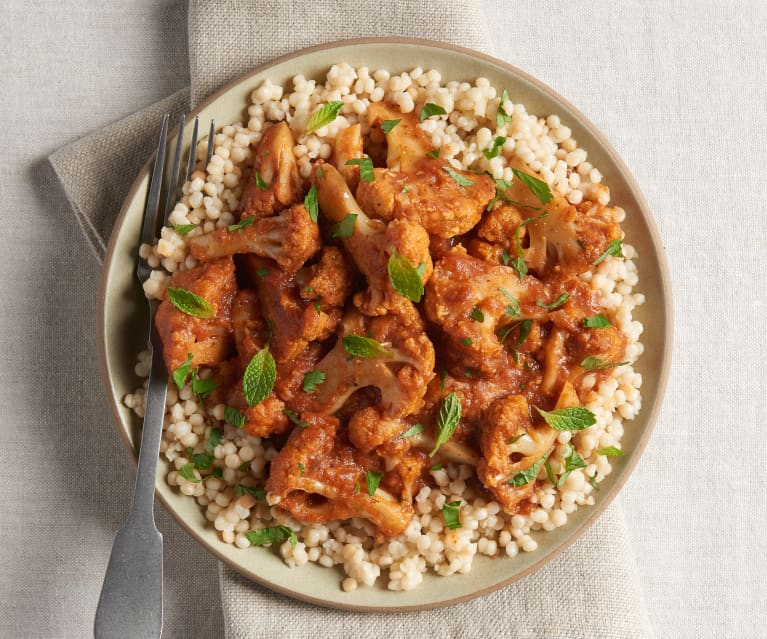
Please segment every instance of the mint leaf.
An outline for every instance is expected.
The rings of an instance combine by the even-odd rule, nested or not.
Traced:
[[[517,275],[521,283],[528,272],[528,269],[522,257],[517,257],[512,260],[511,266]]]
[[[484,322],[484,313],[478,307],[474,307],[470,314],[470,319],[481,323]]]
[[[299,470],[300,476],[304,476],[305,472],[305,469],[303,464],[302,463],[298,463],[297,466]]]
[[[224,414],[224,418],[225,422],[237,427],[238,428],[243,428],[245,421],[245,415],[238,410],[234,408],[229,406],[225,406]]]
[[[194,473],[194,462],[188,462],[181,467],[178,471],[178,474],[185,479],[194,483],[200,483],[201,481]]]
[[[532,481],[536,480],[540,467],[545,463],[550,453],[548,453],[539,459],[527,469],[519,472],[506,481],[505,484],[510,484],[517,488],[525,485]]]
[[[217,385],[214,379],[210,378],[206,379],[199,379],[196,369],[192,371],[191,384],[192,392],[200,399],[205,399],[216,389]]]
[[[394,442],[398,440],[403,439],[417,435],[423,432],[424,428],[422,424],[418,423],[412,426],[408,429],[394,438]]]
[[[443,464],[436,464],[430,467],[430,471],[438,471],[443,469],[444,468]]]
[[[250,226],[255,222],[256,218],[255,216],[247,216],[238,223],[227,226],[227,231],[232,232],[239,232],[246,228]]]
[[[450,530],[462,528],[462,525],[460,521],[460,511],[461,501],[457,500],[443,505],[442,511],[445,524]]]
[[[324,382],[326,377],[324,372],[320,371],[309,371],[304,376],[302,386],[304,392],[310,393],[316,391],[316,387]]]
[[[500,150],[506,141],[506,137],[501,136],[497,136],[494,140],[490,148],[484,150],[484,156],[488,159],[492,159],[498,156]]]
[[[621,258],[625,257],[622,252],[622,240],[612,240],[605,251],[598,257],[594,260],[593,265],[597,265],[601,262],[608,256],[621,257]]]
[[[444,391],[445,390],[447,375],[447,370],[443,367],[440,371],[440,391]]]
[[[383,475],[383,472],[378,472],[368,471],[365,473],[365,477],[367,488],[368,494],[372,496],[377,489]]]
[[[375,181],[375,177],[373,163],[371,158],[367,157],[368,158],[357,158],[349,160],[344,164],[349,165],[355,165],[359,166],[360,180],[363,182],[371,182]]]
[[[600,313],[594,316],[590,316],[583,319],[583,323],[584,327],[591,328],[606,328],[611,326],[610,322],[605,316]]]
[[[203,298],[185,289],[179,288],[168,287],[167,291],[171,303],[179,310],[188,315],[199,318],[209,318],[215,316],[215,311],[209,302]]]
[[[343,101],[332,101],[325,104],[312,114],[307,124],[305,132],[307,135],[334,121],[338,116],[343,105]]]
[[[270,270],[265,267],[261,267],[263,268],[259,268],[256,272],[259,277],[265,277],[269,275],[270,274]]]
[[[465,347],[467,347],[467,348],[471,346],[473,342],[471,338],[467,337],[465,337],[460,339],[461,344]]]
[[[496,117],[496,123],[498,127],[502,127],[506,123],[512,120],[512,114],[507,114],[503,106],[505,102],[509,100],[508,90],[504,89],[501,96],[498,107]]]
[[[317,223],[319,214],[317,194],[317,188],[316,184],[312,184],[304,199],[304,205],[309,215],[313,222]]]
[[[557,486],[557,481],[552,470],[550,463],[547,461],[545,461],[544,466],[546,473],[547,478],[553,485]]]
[[[268,190],[269,186],[263,179],[260,174],[258,170],[254,170],[254,180],[258,188],[262,190]]]
[[[346,335],[342,339],[343,346],[347,353],[353,357],[366,358],[373,358],[393,355],[391,351],[383,347],[379,342],[374,339],[357,335]]]
[[[501,255],[501,261],[504,265],[508,266],[510,261],[510,255],[508,251],[504,249]]]
[[[601,448],[596,450],[596,454],[611,457],[617,457],[622,456],[625,454],[623,450],[619,449],[614,446],[608,446],[610,447]]]
[[[291,546],[295,547],[297,540],[295,533],[288,527],[280,525],[278,526],[253,530],[243,533],[253,546],[261,546],[286,540],[290,540]]]
[[[521,347],[526,340],[528,336],[532,326],[532,320],[527,319],[522,321],[520,325],[520,330],[519,335],[517,341],[517,348]]]
[[[506,317],[519,317],[521,314],[521,307],[520,302],[507,291],[503,288],[498,289],[510,303],[506,306],[505,313]]]
[[[422,122],[426,119],[435,115],[447,115],[446,110],[442,107],[436,104],[432,103],[426,103],[423,107],[420,114],[419,118],[419,122]]]
[[[460,186],[465,187],[473,186],[475,182],[456,172],[452,167],[446,165],[442,167]]]
[[[198,453],[193,456],[193,462],[195,467],[201,470],[207,470],[210,466],[214,458],[210,455],[202,453]]]
[[[179,390],[182,390],[190,373],[193,356],[191,353],[188,353],[187,359],[174,370],[172,374],[173,381],[175,382]]]
[[[310,424],[306,421],[300,419],[297,413],[289,408],[284,408],[283,412],[288,418],[291,422],[300,427],[305,428]]]
[[[536,302],[536,305],[547,310],[554,310],[560,307],[569,299],[570,295],[567,293],[562,293],[556,300],[550,304],[544,304],[539,298]]]
[[[205,450],[210,453],[212,453],[217,445],[219,445],[221,441],[222,434],[220,430],[216,428],[211,428],[208,439],[206,443]]]
[[[243,496],[247,494],[253,497],[258,501],[265,501],[266,495],[265,491],[262,489],[258,489],[245,486],[241,484],[237,484],[235,487],[235,494],[238,496]]]
[[[357,218],[357,214],[348,214],[338,223],[331,228],[331,237],[336,238],[348,238],[353,235],[354,227]]]
[[[587,465],[585,461],[580,457],[573,446],[571,446],[570,451],[567,457],[565,457],[565,472],[560,477],[556,485],[558,489],[563,486],[567,478],[572,471],[579,468],[585,468]]]
[[[436,427],[437,431],[437,438],[433,449],[430,453],[430,457],[435,455],[437,451],[442,445],[448,441],[455,431],[460,421],[462,413],[462,409],[461,402],[456,393],[452,392],[444,399],[438,414]]]
[[[545,205],[553,199],[553,194],[548,184],[545,182],[533,176],[527,174],[513,167],[512,170],[513,174],[526,185],[533,194],[541,203]]]
[[[534,405],[537,412],[543,417],[547,424],[556,430],[561,431],[571,431],[582,430],[591,426],[596,423],[595,415],[589,410],[583,407],[575,407],[558,409],[551,411],[545,411]]]
[[[584,368],[588,370],[600,370],[609,369],[629,364],[630,362],[627,361],[615,363],[607,363],[601,358],[593,356],[588,356],[579,364]]]
[[[243,390],[245,399],[249,406],[254,406],[260,403],[269,396],[274,386],[276,379],[276,365],[274,360],[267,347],[255,354],[246,368],[243,377]]]
[[[424,286],[417,268],[412,264],[408,258],[402,255],[395,249],[394,253],[390,256],[387,266],[389,278],[395,290],[404,297],[416,303],[420,302],[424,292]]]
[[[188,235],[191,231],[197,228],[197,224],[179,224],[177,225],[170,225],[170,229],[171,228],[176,231],[179,235],[184,236]]]
[[[396,126],[396,125],[400,123],[400,118],[395,120],[384,120],[381,124],[381,128],[384,134],[388,135]]]
[[[435,159],[439,159],[441,150],[442,149],[438,148],[426,153],[426,156]]]

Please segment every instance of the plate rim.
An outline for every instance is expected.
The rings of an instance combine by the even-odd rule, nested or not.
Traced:
[[[646,425],[626,466],[608,495],[592,507],[584,520],[559,546],[513,576],[467,594],[440,601],[423,604],[392,606],[372,606],[330,601],[295,591],[263,578],[256,573],[233,561],[201,537],[193,526],[176,512],[156,488],[155,495],[166,510],[205,550],[246,578],[283,595],[322,607],[361,612],[396,612],[435,609],[474,599],[512,584],[535,572],[553,560],[583,536],[614,500],[634,471],[645,450],[657,422],[665,397],[671,365],[674,320],[668,261],[655,218],[633,174],[600,130],[576,107],[547,84],[508,62],[470,48],[429,39],[393,37],[368,37],[337,40],[301,49],[279,57],[239,75],[208,96],[186,115],[187,123],[220,97],[242,82],[281,63],[316,52],[350,46],[383,45],[415,45],[462,54],[499,67],[527,81],[550,98],[563,104],[585,129],[591,134],[606,153],[626,182],[635,200],[648,232],[658,265],[658,274],[663,302],[663,345],[657,382],[657,393],[646,417]],[[97,340],[100,377],[120,438],[136,464],[139,457],[123,425],[107,364],[105,310],[107,283],[117,238],[125,222],[129,205],[149,173],[155,155],[154,151],[142,167],[125,197],[111,233],[103,264],[98,296],[97,319]],[[168,139],[173,139],[179,134],[177,126],[169,132]]]

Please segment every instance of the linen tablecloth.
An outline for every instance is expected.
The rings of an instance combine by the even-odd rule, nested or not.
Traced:
[[[677,312],[677,348],[667,404],[648,450],[622,495],[644,594],[658,637],[760,637],[767,622],[764,549],[759,540],[765,527],[764,437],[765,355],[764,206],[766,106],[764,33],[767,19],[761,2],[645,3],[640,6],[521,1],[511,7],[485,1],[483,8],[497,55],[539,77],[571,100],[600,127],[635,173],[653,209],[669,251]],[[183,87],[188,81],[184,2],[140,2],[125,4],[70,0],[54,7],[8,2],[0,19],[6,84],[0,108],[10,138],[10,159],[1,170],[3,268],[0,272],[0,337],[6,366],[0,373],[0,385],[10,391],[2,419],[7,463],[0,465],[4,515],[0,519],[0,637],[87,637],[112,536],[127,511],[133,468],[115,435],[102,399],[95,361],[93,315],[99,270],[44,157],[58,146]],[[159,508],[158,519],[166,541],[166,636],[190,637],[217,634],[222,626],[213,563]]]

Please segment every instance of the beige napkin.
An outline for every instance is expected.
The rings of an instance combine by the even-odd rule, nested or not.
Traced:
[[[61,180],[78,221],[98,258],[102,261],[112,225],[133,179],[155,145],[160,115],[168,110],[174,116],[192,107],[224,83],[255,66],[303,47],[344,38],[371,36],[420,37],[454,43],[490,53],[492,49],[479,0],[433,0],[426,2],[360,0],[296,2],[273,0],[262,2],[223,0],[189,2],[189,44],[191,87],[55,152],[49,160]],[[440,610],[397,614],[354,613],[318,608],[274,593],[247,580],[228,567],[220,564],[220,584],[227,639],[264,637],[307,638],[395,637],[530,638],[635,638],[652,636],[643,606],[636,570],[620,509],[613,504],[580,540],[542,569],[518,583],[473,601]]]

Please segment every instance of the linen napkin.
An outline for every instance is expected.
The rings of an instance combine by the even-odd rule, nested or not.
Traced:
[[[384,6],[376,0],[314,0],[310,2],[221,0],[213,2],[190,1],[188,27],[191,87],[55,152],[49,159],[65,190],[77,220],[99,261],[103,260],[111,229],[132,181],[155,146],[160,113],[169,112],[174,116],[189,109],[224,83],[269,60],[304,47],[345,38],[379,36],[418,37],[444,41],[486,52],[493,52],[479,0],[433,0],[429,2],[394,0]],[[323,609],[279,595],[245,579],[223,563],[218,570],[227,639],[282,636],[289,639],[320,636],[333,637],[509,637],[635,638],[652,636],[642,601],[636,570],[619,505],[612,504],[582,538],[546,566],[520,582],[470,602],[439,610],[407,613],[360,613]]]

